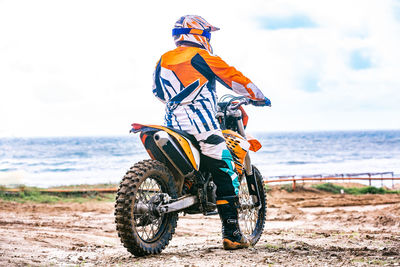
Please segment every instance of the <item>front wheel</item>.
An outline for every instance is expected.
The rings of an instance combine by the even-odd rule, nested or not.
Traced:
[[[177,225],[178,215],[177,213],[160,214],[156,208],[163,203],[165,198],[177,198],[177,193],[173,181],[173,176],[167,167],[163,164],[155,160],[145,160],[135,164],[126,174],[120,184],[117,194],[115,208],[115,219],[117,231],[121,241],[128,251],[136,256],[143,256],[151,254],[158,254],[166,247],[171,239]]]
[[[247,238],[251,245],[255,245],[259,240],[262,234],[264,226],[266,219],[266,194],[261,173],[259,171],[255,166],[252,166],[254,175],[260,196],[260,205],[257,207],[254,206],[253,196],[249,194],[249,192],[247,184],[246,179],[242,179],[239,189],[239,199],[240,207],[238,211],[239,222],[240,228],[242,232]]]

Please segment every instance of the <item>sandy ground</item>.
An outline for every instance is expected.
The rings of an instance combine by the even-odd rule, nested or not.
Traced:
[[[400,195],[367,195],[363,196],[333,195],[309,190],[290,194],[281,190],[273,190],[269,195],[268,219],[262,238],[254,248],[236,251],[224,251],[221,247],[220,229],[221,225],[217,216],[205,217],[198,215],[180,217],[175,235],[169,245],[160,255],[137,258],[129,254],[119,241],[115,228],[113,213],[113,203],[94,202],[79,204],[21,204],[10,202],[0,202],[0,266],[47,266],[51,265],[74,266],[78,265],[91,266],[250,266],[391,266],[400,265]]]

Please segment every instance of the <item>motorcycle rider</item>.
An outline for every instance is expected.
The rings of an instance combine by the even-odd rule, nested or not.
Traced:
[[[176,45],[175,49],[163,54],[157,64],[153,77],[154,81],[153,88],[154,95],[166,105],[165,124],[169,127],[184,131],[194,136],[199,143],[202,155],[200,168],[205,169],[212,173],[213,180],[217,187],[217,208],[222,224],[223,249],[236,249],[249,247],[249,243],[239,229],[237,208],[238,204],[238,193],[239,181],[234,169],[233,159],[227,147],[215,116],[217,99],[216,92],[216,80],[228,88],[255,101],[259,106],[270,106],[271,102],[248,78],[214,54],[210,44],[211,32],[219,30],[201,17],[193,15],[182,16],[175,24],[172,33]]]

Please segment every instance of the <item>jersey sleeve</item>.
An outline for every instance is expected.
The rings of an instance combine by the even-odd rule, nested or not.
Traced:
[[[152,91],[153,93],[161,102],[166,103],[165,95],[162,87],[160,81],[161,58],[157,63],[156,68],[153,74],[153,84]]]
[[[254,100],[263,100],[265,97],[261,91],[250,79],[245,76],[239,71],[233,67],[229,65],[218,56],[212,55],[205,51],[204,53],[198,54],[192,59],[192,65],[209,80],[213,75],[221,83],[228,88],[239,94],[250,98]]]

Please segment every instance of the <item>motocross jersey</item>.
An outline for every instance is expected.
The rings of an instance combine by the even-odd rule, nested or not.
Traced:
[[[216,106],[217,101],[216,88],[216,80],[228,88],[239,94],[250,98],[254,100],[262,100],[265,98],[262,92],[246,77],[240,72],[226,63],[219,57],[209,53],[207,50],[196,47],[180,46],[175,49],[168,52],[163,55],[157,64],[153,77],[154,81],[153,86],[153,93],[160,100],[166,104],[166,109],[165,122],[167,126],[179,129],[187,132],[191,134],[197,134],[220,129],[215,116],[217,111]]]

